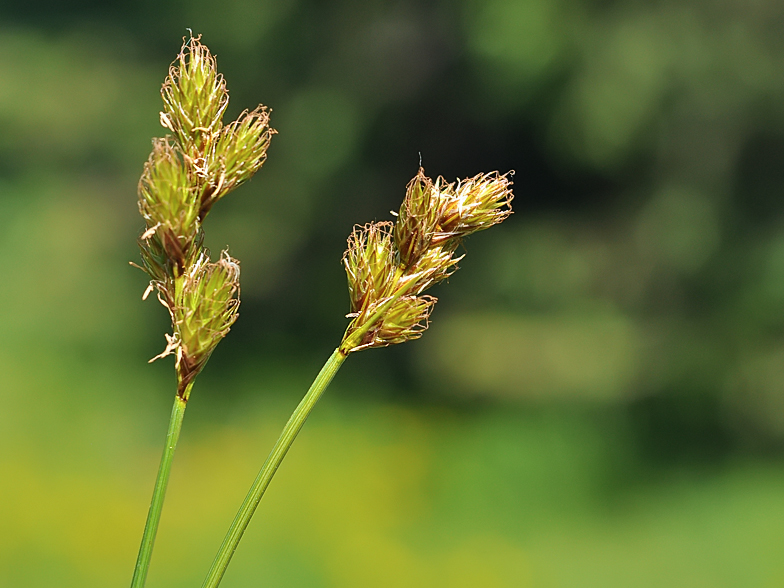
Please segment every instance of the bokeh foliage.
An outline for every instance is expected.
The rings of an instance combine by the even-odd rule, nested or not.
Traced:
[[[262,176],[239,189],[207,223],[210,249],[230,248],[243,265],[241,317],[194,389],[148,586],[191,586],[200,580],[238,503],[287,415],[345,329],[348,300],[340,259],[353,224],[390,219],[421,159],[427,173],[452,178],[515,169],[515,215],[495,230],[468,240],[470,254],[440,296],[430,330],[419,342],[358,355],[349,361],[298,440],[226,577],[224,586],[776,586],[784,583],[784,198],[784,8],[780,2],[504,0],[445,2],[186,0],[139,3],[73,1],[0,5],[0,240],[6,271],[0,286],[0,530],[0,586],[106,587],[128,583],[165,426],[171,383],[170,365],[145,365],[160,350],[167,319],[156,304],[140,302],[146,278],[126,263],[137,258],[136,182],[159,125],[159,86],[187,30],[202,33],[230,84],[232,119],[244,104],[268,103],[278,132]]]

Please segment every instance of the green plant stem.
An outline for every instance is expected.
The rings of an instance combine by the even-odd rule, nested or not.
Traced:
[[[166,438],[166,442],[160,464],[152,498],[132,579],[131,588],[142,588],[145,584],[161,514],[175,450],[179,437],[187,402],[193,383],[192,381],[182,394],[178,393],[175,397]]]
[[[233,555],[260,501],[286,454],[313,408],[347,357],[338,347],[325,363],[302,400],[291,416],[253,484],[237,514],[223,542],[203,584],[203,588],[216,588],[222,579]]]

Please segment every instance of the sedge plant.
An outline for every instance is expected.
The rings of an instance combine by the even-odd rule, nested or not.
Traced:
[[[161,91],[164,107],[159,120],[170,134],[153,140],[153,150],[146,163],[139,184],[139,209],[147,226],[139,239],[143,269],[149,276],[150,282],[143,299],[153,292],[170,314],[172,333],[165,335],[167,344],[163,352],[151,360],[174,355],[177,386],[164,449],[134,571],[131,588],[141,588],[145,584],[174,454],[187,405],[195,379],[204,367],[217,345],[237,319],[239,303],[239,263],[224,250],[214,262],[204,244],[203,223],[212,206],[232,190],[252,177],[264,163],[269,142],[275,131],[269,127],[269,110],[263,106],[242,113],[237,120],[225,125],[222,121],[228,102],[225,80],[217,71],[215,58],[197,37],[186,38],[178,56],[171,66]]]
[[[246,529],[269,484],[311,411],[349,354],[365,349],[401,343],[420,337],[427,328],[436,299],[424,292],[452,274],[463,256],[458,251],[465,237],[499,223],[511,214],[511,173],[502,175],[494,171],[450,184],[440,177],[433,182],[421,168],[409,184],[395,222],[377,222],[355,227],[349,238],[343,262],[347,275],[351,313],[346,316],[351,320],[338,347],[334,350],[285,426],[233,521],[203,584],[203,588],[217,588]]]

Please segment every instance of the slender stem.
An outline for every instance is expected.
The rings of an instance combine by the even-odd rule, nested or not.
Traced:
[[[233,555],[260,501],[283,459],[313,408],[347,357],[340,349],[335,349],[320,371],[304,397],[291,416],[248,493],[223,542],[204,582],[201,588],[216,588],[222,579]]]
[[[174,454],[179,437],[187,402],[193,382],[190,382],[182,394],[178,393],[175,397],[169,424],[164,451],[161,460],[152,498],[132,579],[131,588],[142,588],[145,584],[160,518]]]

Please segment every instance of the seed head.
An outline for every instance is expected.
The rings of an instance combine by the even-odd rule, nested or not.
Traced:
[[[484,174],[451,185],[439,177],[434,183],[421,168],[409,184],[394,226],[385,222],[355,227],[348,241],[348,248],[343,258],[348,280],[352,320],[347,329],[340,348],[346,354],[362,349],[400,343],[420,337],[425,330],[436,299],[422,292],[451,275],[462,258],[456,252],[464,237],[503,221],[511,212],[512,197],[510,175]]]
[[[197,199],[180,151],[166,139],[154,139],[153,150],[146,163],[139,184],[140,205],[141,213],[149,225],[166,225],[187,232],[199,224]]]
[[[394,284],[394,274],[396,270],[395,253],[391,235],[392,224],[388,222],[371,223],[362,227],[356,225],[348,240],[348,248],[344,254],[343,261],[347,273],[352,313],[360,313],[371,305],[389,295],[389,287]]]
[[[162,125],[172,131],[186,153],[190,155],[194,152],[204,152],[207,146],[219,132],[222,126],[222,117],[228,104],[228,94],[223,76],[217,72],[216,61],[207,47],[200,42],[200,35],[185,40],[177,58],[170,67],[168,76],[161,90],[164,105],[164,109],[160,117]]]
[[[161,92],[164,105],[159,121],[173,134],[153,141],[153,151],[146,164],[139,185],[139,209],[147,225],[139,239],[144,271],[152,278],[143,298],[153,291],[172,316],[172,334],[167,336],[167,348],[158,357],[176,353],[176,364],[181,394],[190,389],[188,385],[203,367],[216,345],[226,334],[237,317],[239,302],[239,265],[225,252],[213,264],[203,243],[202,223],[214,204],[234,188],[249,179],[264,163],[269,142],[275,131],[269,127],[269,110],[262,105],[251,112],[246,111],[235,121],[224,127],[221,121],[229,99],[223,77],[217,72],[215,59],[198,36],[185,40],[177,59],[171,65]]]
[[[261,105],[251,112],[244,111],[238,119],[223,128],[210,152],[205,186],[201,198],[200,218],[204,219],[214,203],[230,191],[252,177],[261,167],[266,159],[266,154],[271,136],[277,132],[269,127],[269,110]]]
[[[366,334],[363,339],[364,343],[352,349],[357,350],[367,347],[381,347],[404,342],[419,338],[427,328],[429,316],[437,300],[435,297],[425,295],[423,296],[401,296],[391,305],[377,325]]]
[[[399,255],[401,264],[408,267],[417,261],[430,245],[437,226],[439,212],[437,202],[439,195],[430,179],[424,175],[424,170],[420,168],[417,175],[408,183],[406,194],[397,217],[394,228],[395,245]]]
[[[222,338],[226,335],[238,316],[239,298],[239,262],[230,257],[227,251],[223,251],[217,262],[210,262],[208,254],[204,254],[181,276],[174,281],[174,299],[168,300],[159,294],[159,300],[168,308],[172,321],[174,336],[167,336],[168,347],[156,359],[175,353],[180,386],[184,388],[199,373]]]
[[[511,202],[513,197],[510,177],[512,173],[501,175],[496,171],[460,181],[456,184],[446,184],[439,192],[438,233],[433,240],[438,244],[455,239],[460,239],[475,232],[486,229],[501,222],[511,214]]]
[[[143,250],[146,243],[156,242],[148,247],[148,253],[151,258],[157,258],[155,251],[161,252],[169,262],[170,269],[181,271],[197,251],[201,229],[196,188],[191,181],[181,151],[166,139],[156,139],[153,143],[153,150],[145,166],[138,186],[140,211],[147,224],[147,229],[140,240]],[[162,258],[158,265],[164,268],[167,264]]]
[[[455,256],[455,251],[459,242],[451,241],[443,246],[437,245],[431,245],[414,263],[406,273],[405,279],[411,282],[411,291],[418,294],[447,278],[457,269],[457,264],[464,256]]]

